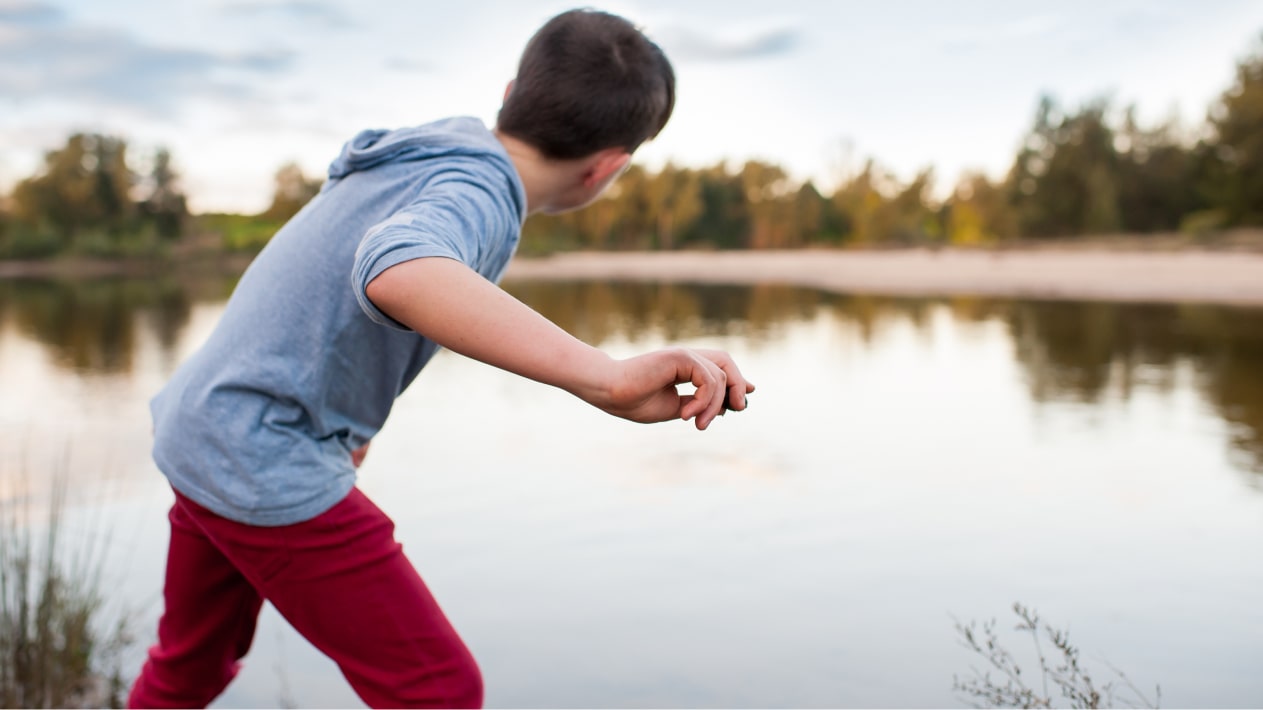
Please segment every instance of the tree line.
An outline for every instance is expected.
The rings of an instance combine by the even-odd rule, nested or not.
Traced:
[[[47,152],[38,173],[19,182],[8,196],[0,195],[0,258],[38,258],[67,253],[90,256],[151,256],[163,253],[186,236],[215,231],[217,247],[238,250],[260,249],[272,233],[319,191],[322,181],[305,176],[295,162],[282,165],[275,175],[275,187],[270,207],[257,215],[192,214],[170,151],[161,147],[135,161],[130,155],[126,139],[89,132],[70,135],[64,146]]]
[[[1263,44],[1237,64],[1234,81],[1209,108],[1204,125],[1187,131],[1173,119],[1155,126],[1142,126],[1133,107],[1120,109],[1107,99],[1092,100],[1072,110],[1044,95],[1006,176],[995,180],[978,171],[964,175],[945,199],[935,199],[932,167],[903,182],[871,158],[827,194],[810,181],[796,182],[782,167],[762,160],[689,169],[669,164],[655,172],[634,164],[603,198],[585,210],[556,216],[536,215],[524,226],[523,248],[544,251],[565,249],[792,248],[805,246],[976,245],[1026,238],[1053,239],[1123,232],[1142,233],[1181,231],[1198,235],[1237,226],[1263,226],[1263,48]],[[278,170],[271,207],[258,215],[191,215],[169,152],[161,148],[135,166],[128,158],[126,140],[111,136],[76,133],[62,148],[46,153],[42,167],[0,199],[0,257],[43,256],[66,252],[112,254],[155,253],[189,234],[214,234],[221,248],[259,249],[276,229],[320,189],[321,180],[307,176],[292,162]]]
[[[931,167],[904,183],[870,159],[827,195],[810,182],[793,182],[780,166],[755,160],[733,169],[722,163],[699,170],[668,164],[655,174],[634,166],[616,183],[609,197],[580,212],[532,218],[525,229],[524,244],[541,243],[557,248],[790,248],[815,245],[976,245],[1023,238],[1052,239],[1118,233],[1186,232],[1198,235],[1233,227],[1263,225],[1263,46],[1237,64],[1235,80],[1209,108],[1205,125],[1184,131],[1175,119],[1151,127],[1140,124],[1134,106],[1119,110],[1109,99],[1097,99],[1071,110],[1044,95],[1007,175],[995,181],[979,171],[963,175],[947,198],[935,201]]]

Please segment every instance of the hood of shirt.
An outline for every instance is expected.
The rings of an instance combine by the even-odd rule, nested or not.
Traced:
[[[420,126],[392,130],[374,129],[362,131],[344,145],[341,154],[329,165],[328,176],[331,181],[336,181],[354,172],[368,170],[386,163],[406,162],[453,155],[489,156],[517,182],[516,170],[502,145],[479,119],[470,117],[456,117],[442,120]]]

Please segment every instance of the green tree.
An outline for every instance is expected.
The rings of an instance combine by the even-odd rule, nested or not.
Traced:
[[[674,248],[678,233],[687,229],[701,214],[703,207],[698,177],[694,171],[677,168],[668,162],[659,173],[645,182],[648,213],[656,217],[655,229],[657,246],[663,249]]]
[[[737,248],[746,246],[746,238],[750,230],[750,215],[741,180],[729,171],[726,164],[721,162],[697,172],[698,192],[701,204],[701,212],[690,228],[683,230],[680,241],[691,244],[712,246],[722,248]]]
[[[1118,204],[1118,155],[1114,145],[1114,133],[1107,121],[1108,101],[1099,100],[1086,104],[1077,113],[1068,115],[1061,112],[1052,97],[1044,96],[1040,101],[1033,126],[1017,156],[1009,177],[1014,205],[1018,209],[1020,229],[1025,236],[1059,237],[1115,231],[1121,226]]]
[[[881,212],[886,200],[879,186],[888,178],[872,159],[868,159],[861,171],[844,182],[832,196],[832,201],[848,228],[846,235],[847,240],[858,245],[867,245],[877,242],[885,232],[885,228],[881,221]]]
[[[930,206],[929,195],[933,182],[933,168],[925,168],[917,174],[915,178],[882,207],[891,214],[882,221],[886,226],[884,232],[879,236],[884,241],[908,245],[924,245],[941,241],[943,231],[941,221],[937,211]]]
[[[1119,216],[1123,229],[1132,232],[1150,232],[1177,229],[1184,215],[1197,207],[1193,155],[1180,141],[1178,122],[1172,119],[1149,130],[1138,126],[1134,106],[1128,108],[1115,142],[1120,148],[1117,179]]]
[[[13,198],[16,217],[37,229],[51,231],[65,243],[72,243],[83,231],[90,229],[118,238],[131,225],[135,209],[130,193],[136,179],[126,164],[126,143],[123,139],[99,134],[73,134],[62,149],[46,152],[43,167],[38,174],[20,182],[14,190]]]
[[[293,216],[320,191],[324,181],[319,178],[308,178],[296,162],[288,162],[280,167],[275,175],[274,182],[275,186],[271,206],[261,215],[270,220],[284,222]]]
[[[1259,45],[1251,55],[1238,63],[1234,84],[1222,94],[1210,111],[1209,121],[1213,134],[1205,164],[1204,188],[1212,206],[1222,211],[1226,224],[1263,225],[1263,36]]]
[[[793,245],[791,185],[788,176],[780,166],[761,161],[746,161],[739,174],[745,203],[750,217],[749,231],[744,245],[755,248],[779,248]]]
[[[616,188],[610,198],[615,206],[604,242],[605,246],[621,249],[646,249],[651,245],[656,219],[652,212],[650,183],[653,179],[652,175],[640,165],[632,165],[617,181]],[[570,215],[572,223],[583,225],[582,211]]]
[[[946,206],[945,237],[950,244],[964,246],[987,244],[1016,237],[1018,229],[1016,215],[1010,205],[1004,185],[993,183],[984,173],[974,172],[962,176]]]
[[[837,234],[825,234],[827,228],[835,226],[826,222],[831,215],[826,213],[830,202],[822,196],[811,181],[807,181],[794,193],[792,214],[795,222],[793,230],[795,246],[819,242],[831,241],[837,238]]]
[[[836,211],[835,222],[847,229],[846,240],[858,245],[893,243],[907,245],[931,243],[941,239],[942,232],[941,221],[935,208],[930,204],[929,193],[932,186],[933,172],[930,168],[923,169],[907,185],[902,185],[888,172],[869,159],[861,170],[841,185],[831,199]]]
[[[182,233],[189,217],[186,198],[180,188],[178,175],[174,169],[170,152],[165,148],[159,148],[155,155],[152,166],[146,180],[147,195],[138,205],[143,216],[152,223],[157,234],[164,239],[171,240],[178,238]]]

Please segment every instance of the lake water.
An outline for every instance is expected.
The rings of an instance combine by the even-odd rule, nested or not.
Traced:
[[[481,662],[491,706],[957,706],[952,681],[982,663],[959,646],[953,620],[1000,618],[1003,640],[1024,655],[1029,642],[1011,632],[1010,603],[1021,601],[1070,634],[1101,680],[1113,664],[1145,690],[1159,683],[1166,706],[1258,706],[1263,696],[1263,311],[1220,307],[957,299],[913,300],[832,295],[794,288],[582,283],[509,283],[510,290],[580,337],[623,356],[669,343],[728,348],[758,387],[748,412],[728,415],[705,433],[679,423],[643,427],[607,417],[563,393],[442,352],[401,399],[361,470],[361,487],[395,519],[406,550]],[[106,584],[112,609],[130,608],[140,640],[129,661],[135,671],[158,616],[170,491],[150,461],[147,399],[214,327],[233,279],[0,281],[0,477],[8,497],[29,488],[39,495],[59,471],[72,481],[68,516],[82,535],[110,533]],[[333,666],[267,608],[245,669],[216,705],[345,707],[359,702]]]

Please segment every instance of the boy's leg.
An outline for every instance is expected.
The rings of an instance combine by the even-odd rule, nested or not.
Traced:
[[[204,707],[219,695],[237,673],[239,660],[250,648],[262,599],[251,584],[206,537],[177,499],[170,512],[171,535],[164,587],[164,611],[158,627],[158,643],[149,650],[149,656],[128,697],[128,707]]]
[[[337,663],[359,697],[371,707],[479,707],[482,701],[482,681],[477,665],[394,538],[392,521],[356,488],[325,514],[307,522],[275,528],[252,528],[219,517],[189,502],[204,530],[247,575],[296,630]],[[260,535],[270,535],[276,548],[284,549],[285,562],[259,575],[250,571],[259,550],[247,549],[240,555],[234,550],[243,543],[256,544]]]

